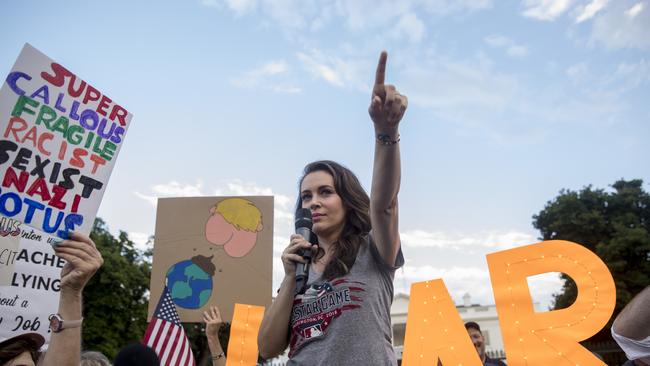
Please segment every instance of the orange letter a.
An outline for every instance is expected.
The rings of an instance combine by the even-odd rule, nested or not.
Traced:
[[[429,281],[414,283],[411,287],[407,319],[402,366],[436,366],[440,359],[444,365],[480,366],[482,364],[477,352],[466,330],[454,304],[442,280],[438,279]]]

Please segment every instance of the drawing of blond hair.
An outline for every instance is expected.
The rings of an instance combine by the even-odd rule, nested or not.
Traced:
[[[263,227],[262,222],[262,213],[251,201],[240,198],[230,198],[220,201],[214,208],[215,212],[220,214],[228,223],[232,225],[238,230],[245,230],[251,232],[256,232],[261,231]]]

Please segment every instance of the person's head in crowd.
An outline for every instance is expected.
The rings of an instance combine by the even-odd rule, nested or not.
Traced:
[[[83,351],[81,357],[80,366],[111,366],[110,362],[106,356],[100,352],[94,351]]]
[[[12,366],[16,365],[27,366],[32,366],[37,363],[39,356],[39,351],[45,342],[44,338],[39,333],[24,333],[5,340],[0,343],[0,366]]]
[[[114,362],[114,366],[159,366],[160,362],[158,357],[154,350],[147,346],[140,343],[134,343],[126,346],[121,349],[115,358]]]
[[[470,322],[465,323],[465,327],[471,339],[474,346],[475,347],[482,362],[484,362],[486,357],[485,352],[485,340],[479,325],[475,322],[470,321]]]

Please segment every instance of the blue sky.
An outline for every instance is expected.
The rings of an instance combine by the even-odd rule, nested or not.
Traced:
[[[84,78],[135,115],[99,211],[113,231],[124,230],[142,244],[155,228],[155,197],[225,194],[274,194],[276,199],[274,283],[280,280],[279,256],[292,230],[292,211],[298,176],[304,164],[317,159],[334,159],[350,167],[369,188],[374,140],[367,110],[376,61],[382,48],[389,52],[387,80],[409,97],[410,105],[401,127],[403,168],[400,213],[406,267],[396,275],[396,292],[405,292],[411,282],[442,277],[457,303],[467,291],[475,302],[494,303],[484,254],[537,241],[538,234],[532,226],[532,216],[564,188],[577,190],[588,184],[603,188],[621,178],[641,178],[650,184],[650,108],[650,0],[528,0],[518,1],[470,0],[372,0],[346,1],[286,0],[120,1],[24,1],[0,2],[0,70],[9,71],[25,41]],[[535,297],[545,305],[558,283],[549,275],[534,281]]]

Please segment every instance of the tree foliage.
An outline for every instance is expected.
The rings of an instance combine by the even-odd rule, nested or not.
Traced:
[[[562,190],[557,198],[548,202],[543,210],[533,217],[533,225],[540,230],[543,240],[561,239],[575,242],[583,245],[598,255],[608,267],[615,281],[617,296],[615,315],[638,293],[650,283],[650,195],[643,191],[643,180],[619,180],[612,185],[613,192],[588,186],[577,192],[569,190]],[[562,291],[554,296],[554,309],[566,308],[573,303],[577,294],[576,284],[567,276],[563,274],[564,283]]]
[[[100,351],[112,359],[120,349],[128,343],[140,341],[146,328],[146,323],[151,265],[149,258],[150,253],[142,253],[135,248],[133,243],[125,232],[121,232],[117,238],[110,233],[106,224],[102,219],[97,218],[90,236],[103,256],[104,264],[89,282],[84,290],[84,320],[83,335],[84,349]]]

